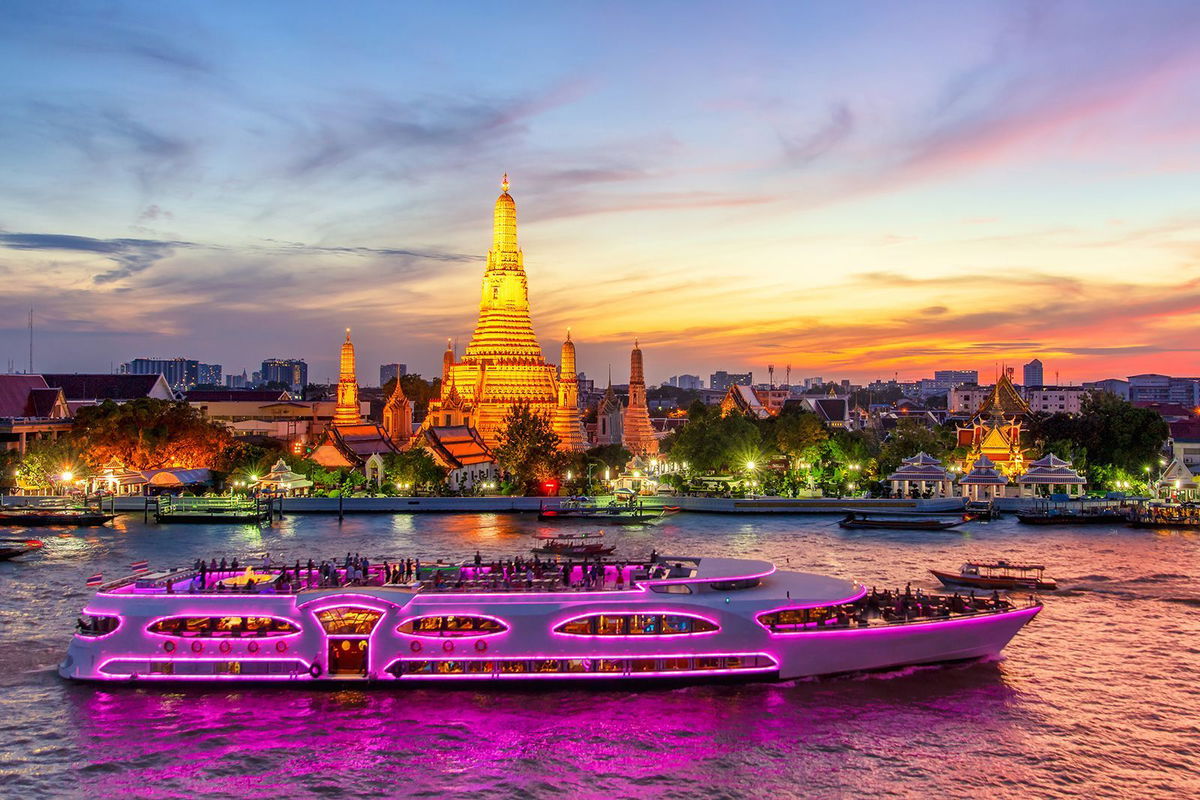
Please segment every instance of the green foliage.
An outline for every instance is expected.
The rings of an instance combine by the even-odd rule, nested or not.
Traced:
[[[671,461],[687,464],[690,472],[731,472],[744,470],[748,461],[763,461],[762,434],[755,424],[742,415],[732,414],[722,417],[718,407],[708,407],[694,402],[688,411],[689,423],[670,437],[669,453]]]
[[[561,441],[546,417],[531,410],[529,404],[519,403],[513,405],[506,416],[495,452],[496,459],[501,468],[511,474],[518,485],[522,486],[527,494],[534,494],[542,482],[554,478],[558,478],[563,474],[567,460],[560,451]]]
[[[1100,466],[1120,468],[1125,474],[1144,475],[1146,465],[1156,465],[1162,448],[1169,435],[1169,429],[1165,421],[1154,411],[1135,407],[1130,403],[1108,392],[1091,392],[1083,399],[1080,415],[1057,414],[1032,416],[1027,423],[1030,436],[1041,451],[1088,461],[1089,482],[1102,486],[1106,473],[1096,472]],[[1082,464],[1075,463],[1078,470]]]
[[[828,430],[815,414],[803,412],[798,414],[792,413],[782,414],[773,420],[772,431],[774,442],[779,451],[794,462],[813,458],[818,450],[829,438]]]
[[[398,484],[411,485],[414,489],[437,490],[446,480],[446,471],[441,467],[427,450],[419,448],[396,453],[390,453],[384,456],[384,476],[389,487]]]
[[[129,402],[118,404],[110,400],[97,406],[85,407],[78,411],[73,427],[73,438],[86,453],[92,464],[97,466],[116,459],[127,467],[140,470],[166,468],[221,468],[221,456],[233,441],[226,427],[207,418],[186,402],[141,398]]]
[[[944,461],[955,446],[954,432],[940,426],[932,430],[914,419],[902,419],[879,450],[878,465],[880,477],[887,477],[899,467],[902,460],[924,452],[933,457]]]
[[[70,472],[73,480],[90,477],[93,472],[78,445],[77,441],[72,437],[62,437],[57,440],[38,440],[30,442],[25,453],[16,464],[14,477],[21,488],[31,490],[48,491],[61,483],[60,476],[65,472]]]

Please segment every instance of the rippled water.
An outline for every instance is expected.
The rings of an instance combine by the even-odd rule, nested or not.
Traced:
[[[272,554],[285,560],[330,557],[352,550],[371,556],[513,555],[527,550],[537,521],[512,515],[411,516],[291,517],[273,527],[145,525],[135,516],[119,518],[115,528],[48,537],[43,552],[22,562],[0,564],[0,711],[0,796],[170,797],[225,796],[631,797],[1180,797],[1200,795],[1200,539],[1190,533],[1099,528],[1025,528],[1009,520],[972,524],[962,533],[842,531],[831,517],[791,518],[682,515],[656,528],[610,531],[622,554],[679,553],[765,557],[791,567],[857,578],[869,584],[934,586],[928,567],[955,568],[968,557],[1042,561],[1063,588],[995,662],[786,683],[637,689],[453,688],[342,690],[127,687],[64,683],[54,671],[90,591],[83,584],[96,571],[112,578],[143,557],[155,568],[215,556]]]

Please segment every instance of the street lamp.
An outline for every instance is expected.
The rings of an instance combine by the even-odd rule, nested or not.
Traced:
[[[756,464],[752,459],[751,461],[747,461],[745,466],[748,471],[754,471],[756,468]]]

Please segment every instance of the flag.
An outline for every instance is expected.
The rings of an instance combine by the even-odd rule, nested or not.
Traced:
[[[87,579],[86,584],[88,586],[98,586],[103,582],[103,578],[101,573],[97,573]]]
[[[131,570],[135,572],[140,572],[148,570],[148,562],[149,561],[145,560],[133,562],[130,566]]]

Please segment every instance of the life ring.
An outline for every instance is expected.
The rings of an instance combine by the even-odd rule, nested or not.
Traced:
[[[253,654],[259,652],[259,644],[256,642],[250,642],[247,646],[248,652]]]
[[[163,645],[164,651],[168,653],[172,653],[175,651],[176,647],[175,643],[172,641],[166,641]]]
[[[220,652],[224,654],[228,654],[232,648],[230,641],[222,641],[219,646]]]
[[[322,669],[320,665],[314,662],[309,668],[309,673],[311,677],[315,679],[320,677],[322,673]]]
[[[287,643],[283,641],[276,642],[276,648],[277,652],[282,653],[287,650]]]
[[[193,653],[198,653],[202,652],[204,647],[203,643],[198,641],[194,641],[191,645],[191,649]]]
[[[477,640],[474,646],[476,651],[481,652],[485,652],[488,646],[487,641],[481,640]]]
[[[420,652],[422,648],[421,642],[417,641],[411,641],[410,644],[410,650],[415,653]]]
[[[454,645],[453,641],[448,640],[443,643],[442,647],[444,651],[448,653],[454,651]]]

